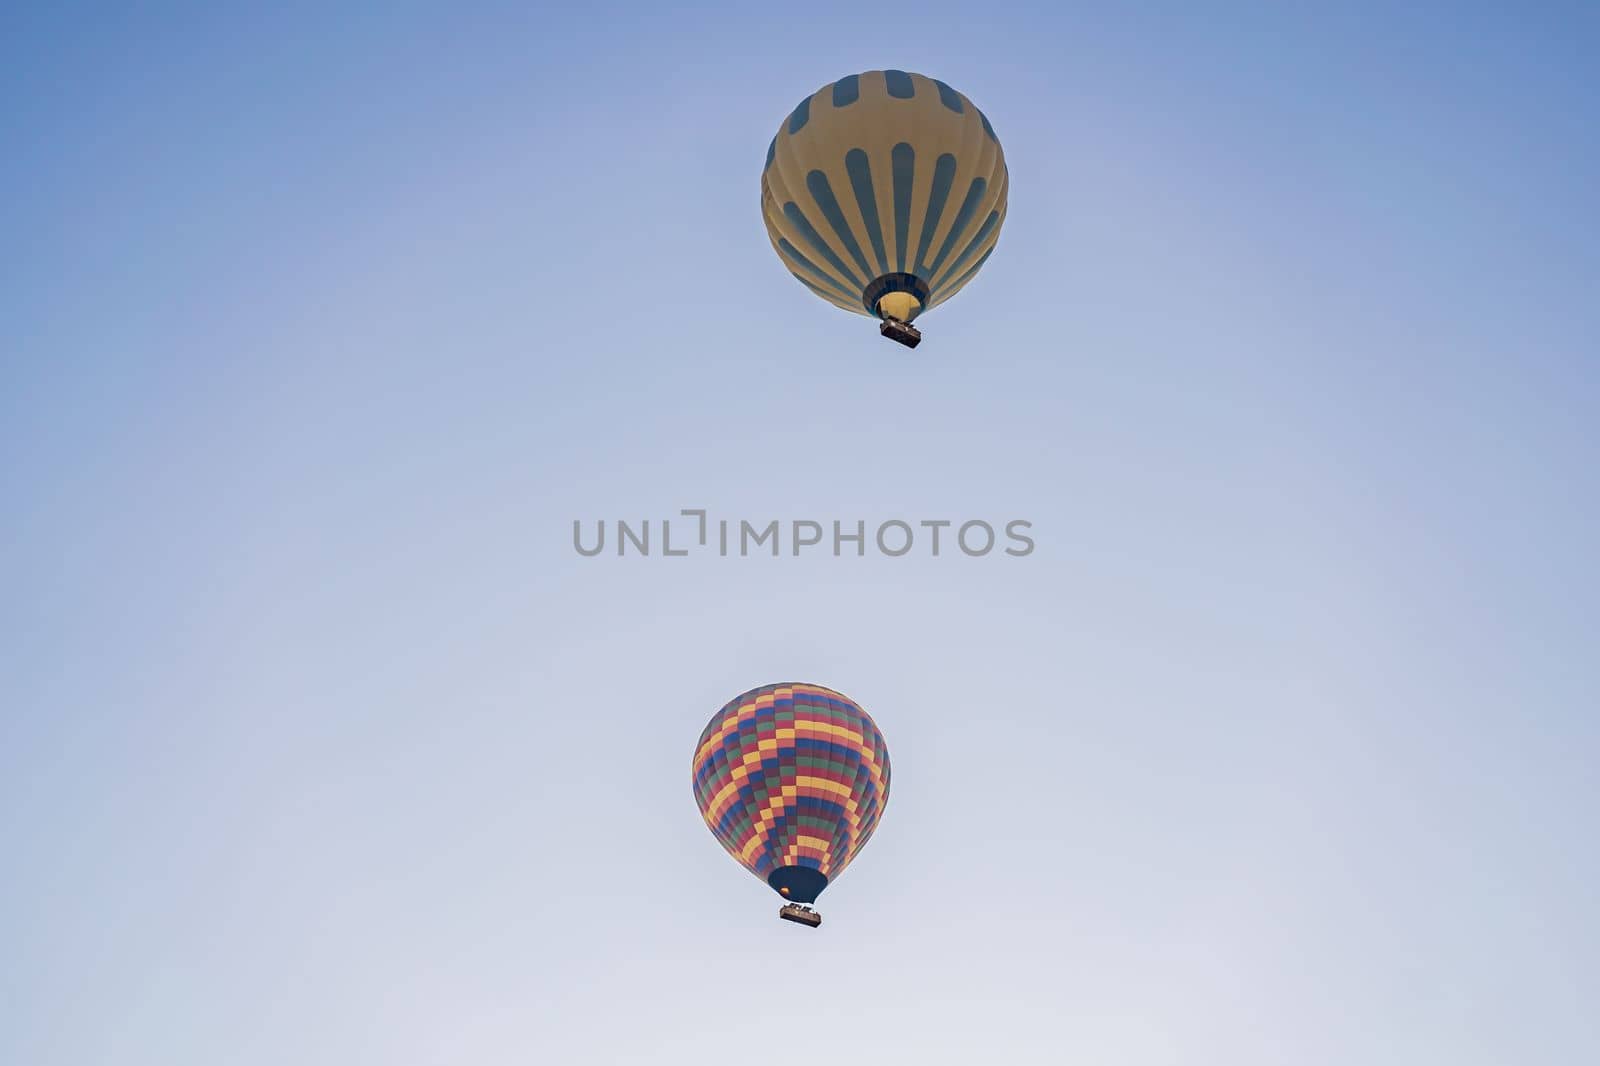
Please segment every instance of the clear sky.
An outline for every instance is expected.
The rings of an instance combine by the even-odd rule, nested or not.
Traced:
[[[1600,429],[1600,20],[1592,5],[1087,5],[569,5],[557,15],[529,5],[328,5],[6,8],[0,39],[0,1062],[22,1066],[823,1063],[1360,1066],[1600,1062],[1595,766],[1600,756]],[[795,284],[766,243],[757,184],[768,140],[798,99],[844,74],[889,66],[945,79],[987,112],[1008,152],[1012,207],[997,253],[909,352]],[[690,798],[691,745],[721,703],[753,685],[796,678],[839,688],[874,714],[894,754],[894,790],[877,837],[821,901],[818,932],[776,921],[777,897],[719,850]],[[1036,551],[1009,556],[580,558],[572,521],[665,519],[686,507],[737,520],[1031,520]]]

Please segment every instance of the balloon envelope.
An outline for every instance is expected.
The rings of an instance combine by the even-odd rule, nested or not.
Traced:
[[[772,245],[789,271],[814,294],[848,311],[910,323],[918,314],[949,299],[970,281],[994,249],[1007,209],[1008,174],[999,140],[987,118],[969,99],[941,81],[895,69],[852,75],[824,87],[802,101],[783,122],[768,151],[761,182],[763,215]]]
[[[810,683],[784,683],[757,687],[728,702],[708,723],[696,747],[692,765],[694,795],[703,818],[720,843],[736,860],[792,903],[809,903],[844,870],[874,832],[889,796],[890,768],[885,741],[873,721],[858,704],[836,691]]]

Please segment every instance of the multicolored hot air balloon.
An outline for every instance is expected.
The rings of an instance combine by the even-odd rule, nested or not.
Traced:
[[[872,835],[889,797],[890,769],[885,740],[868,714],[853,701],[836,691],[807,682],[759,686],[733,699],[712,717],[696,747],[692,765],[694,797],[704,820],[723,847],[747,869],[765,881],[787,901],[779,916],[814,927],[822,920],[809,905],[844,870]]]
[[[841,308],[881,319],[880,333],[915,348],[921,333],[909,324],[921,313],[949,299],[972,279],[995,248],[1007,208],[1008,174],[1001,145],[987,118],[969,99],[941,81],[896,69],[848,76],[807,96],[786,119],[769,147],[761,183],[763,212],[770,240],[790,273],[817,295]]]

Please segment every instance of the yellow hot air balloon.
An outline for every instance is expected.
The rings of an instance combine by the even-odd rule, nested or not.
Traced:
[[[885,70],[847,76],[806,97],[785,120],[769,148],[761,182],[763,215],[771,242],[790,273],[820,297],[847,310],[881,319],[880,333],[914,348],[921,333],[909,324],[921,313],[947,300],[967,284],[993,251],[1006,213],[1008,178],[1002,148],[987,118],[970,100],[943,82],[905,71]]]

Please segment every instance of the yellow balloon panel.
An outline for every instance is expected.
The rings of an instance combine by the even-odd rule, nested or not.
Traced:
[[[971,280],[996,244],[1006,211],[1008,179],[1002,148],[985,115],[964,96],[941,81],[892,69],[850,76],[822,88],[807,98],[785,119],[771,145],[762,177],[762,211],[773,247],[790,272],[817,295],[842,308],[864,315],[889,314],[904,321],[952,296]]]

